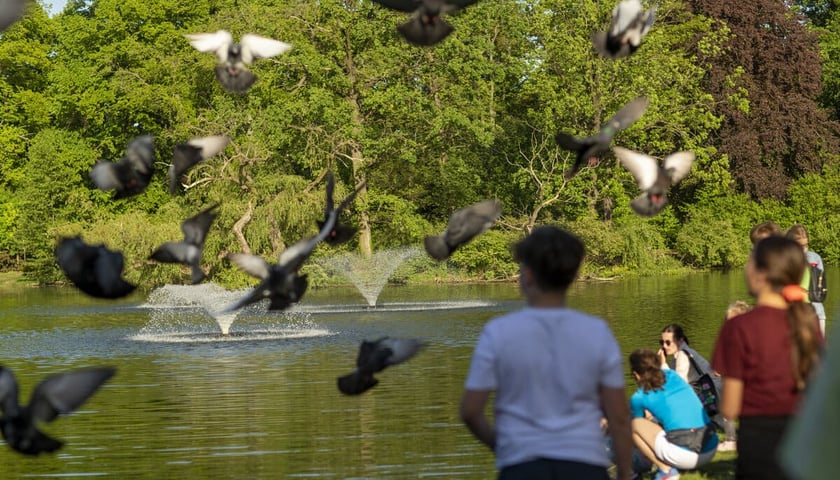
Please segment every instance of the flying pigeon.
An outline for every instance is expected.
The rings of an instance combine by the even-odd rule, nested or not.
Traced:
[[[564,149],[576,152],[576,159],[574,165],[566,174],[566,178],[572,177],[590,157],[596,157],[606,153],[615,134],[631,125],[640,118],[647,108],[649,103],[647,97],[638,97],[627,104],[605,123],[601,125],[600,131],[596,134],[585,138],[576,138],[566,133],[560,132],[555,137],[557,144]]]
[[[491,228],[501,215],[501,206],[499,200],[484,200],[473,205],[455,211],[450,217],[445,232],[438,236],[427,236],[424,241],[425,249],[430,256],[437,260],[445,260],[459,247],[478,235]]]
[[[153,138],[147,135],[134,138],[128,145],[125,154],[117,163],[100,160],[96,163],[90,173],[91,179],[98,188],[105,191],[110,190],[115,190],[114,199],[128,198],[144,191],[152,178],[153,170],[152,164],[154,159]]]
[[[652,157],[620,147],[614,147],[613,150],[616,156],[635,178],[642,193],[631,202],[631,208],[640,215],[648,217],[658,214],[667,204],[667,195],[669,188],[677,183],[690,172],[695,156],[693,152],[684,151],[675,153],[666,157],[662,166]]]
[[[339,215],[365,186],[365,181],[360,186],[340,203],[338,207],[328,212],[324,223],[317,235],[300,241],[288,248],[281,254],[277,264],[272,265],[260,257],[255,255],[240,253],[229,255],[228,259],[246,273],[260,279],[261,283],[254,288],[248,295],[235,304],[225,309],[224,312],[230,312],[267,298],[270,299],[269,310],[282,310],[301,299],[308,285],[307,275],[299,275],[298,271],[320,242],[325,240],[335,228]]]
[[[112,251],[101,245],[86,245],[79,236],[61,239],[55,251],[58,264],[74,285],[85,293],[94,297],[114,299],[123,297],[134,291],[136,287],[122,279],[121,275],[124,267],[124,260],[122,252]]]
[[[412,14],[408,21],[397,27],[398,32],[411,43],[420,46],[431,46],[437,44],[451,34],[454,28],[441,18],[446,14],[455,14],[464,8],[477,2],[479,0],[373,0],[387,8]]]
[[[7,368],[0,366],[0,408],[2,412],[0,419],[0,429],[6,442],[12,449],[27,455],[37,455],[44,452],[53,452],[62,447],[63,442],[49,436],[37,429],[37,422],[50,422],[56,419],[58,415],[71,413],[81,406],[106,381],[115,374],[116,369],[107,367],[78,370],[51,376],[41,381],[34,390],[28,404],[24,406],[19,404],[17,382],[12,372]]]
[[[219,63],[215,68],[216,77],[222,86],[229,91],[240,93],[247,91],[256,80],[256,76],[248,70],[246,66],[251,64],[255,59],[268,58],[290,51],[292,45],[280,41],[251,34],[243,35],[239,43],[235,43],[230,33],[224,30],[219,30],[214,33],[207,33],[187,34],[186,36],[194,48],[201,52],[211,52],[215,54]]]
[[[639,0],[623,0],[613,9],[611,22],[607,32],[598,32],[593,35],[592,40],[596,49],[602,56],[614,59],[625,57],[633,53],[639,48],[642,39],[648,32],[654,21],[655,8],[644,11]]]
[[[169,191],[173,196],[176,192],[181,179],[188,169],[200,162],[222,152],[230,141],[229,137],[220,135],[192,139],[185,143],[175,145],[174,149],[173,160],[168,172],[169,186]]]
[[[328,234],[324,241],[331,246],[337,246],[342,244],[349,240],[356,233],[357,229],[348,225],[343,224],[336,220],[334,227]],[[334,191],[334,176],[330,172],[327,177],[325,215],[323,221],[317,220],[319,231],[323,228],[334,209],[333,193]]]
[[[377,385],[378,381],[373,375],[389,366],[404,362],[415,356],[426,344],[422,341],[411,338],[406,339],[383,337],[371,342],[366,340],[361,343],[356,363],[357,368],[351,373],[338,378],[338,390],[347,395],[359,395]]]
[[[26,2],[25,0],[0,0],[0,32],[5,30],[14,23],[20,19],[23,13]]]
[[[182,222],[181,229],[184,235],[184,240],[180,242],[166,242],[155,250],[149,258],[164,263],[179,263],[191,266],[191,278],[192,284],[199,284],[206,276],[200,266],[206,235],[212,223],[218,215],[214,210],[220,205],[216,204]]]

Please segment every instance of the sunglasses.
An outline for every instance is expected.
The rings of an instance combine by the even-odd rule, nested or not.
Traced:
[[[673,343],[672,342],[671,340],[664,340],[660,339],[659,342],[661,346],[669,346]]]

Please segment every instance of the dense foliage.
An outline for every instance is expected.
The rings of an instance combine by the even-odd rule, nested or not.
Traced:
[[[732,4],[715,0],[658,1],[656,24],[634,56],[614,62],[595,55],[590,34],[607,27],[613,3],[574,0],[482,1],[452,19],[456,33],[434,48],[411,47],[394,30],[405,17],[365,0],[196,0],[71,0],[64,12],[50,19],[39,5],[31,5],[25,18],[0,36],[0,268],[23,269],[30,278],[44,283],[61,279],[51,253],[58,236],[76,234],[125,252],[128,279],[144,286],[187,280],[187,269],[146,260],[159,242],[180,239],[179,222],[217,200],[223,205],[208,238],[204,260],[215,280],[231,285],[247,281],[223,259],[227,253],[246,250],[273,259],[290,244],[315,231],[315,221],[322,213],[325,172],[337,172],[339,198],[364,179],[368,184],[345,218],[361,230],[356,240],[337,250],[319,246],[316,257],[356,250],[362,254],[421,243],[424,236],[441,230],[453,210],[484,198],[500,198],[505,214],[495,229],[441,264],[425,259],[413,263],[413,274],[433,280],[467,276],[486,279],[508,278],[516,273],[508,246],[537,224],[561,224],[585,238],[589,253],[586,274],[654,273],[687,267],[726,268],[744,263],[749,249],[748,231],[753,224],[772,218],[784,227],[799,221],[811,229],[811,246],[830,263],[840,260],[838,130],[840,66],[836,66],[840,17],[832,2],[800,2],[793,10],[774,0]],[[650,108],[636,124],[618,135],[614,143],[660,157],[681,149],[698,153],[692,174],[671,193],[671,206],[653,219],[638,218],[627,205],[638,192],[634,180],[610,154],[566,180],[571,154],[557,148],[552,137],[559,130],[587,136],[626,103],[641,94],[650,98]],[[214,81],[214,57],[194,51],[183,34],[220,30],[273,37],[295,45],[291,53],[254,63],[258,81],[246,95],[228,94]],[[87,173],[97,159],[117,160],[133,136],[154,134],[157,172],[149,189],[138,197],[117,201],[93,187]],[[231,135],[227,151],[190,171],[183,194],[168,196],[165,176],[174,144],[195,136]],[[314,262],[310,271],[316,284],[326,277]],[[796,12],[814,15],[814,24],[803,22]]]

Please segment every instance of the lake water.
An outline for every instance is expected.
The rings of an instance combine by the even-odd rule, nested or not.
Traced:
[[[0,292],[0,363],[16,372],[24,399],[43,376],[85,366],[114,365],[119,371],[80,411],[44,426],[44,430],[67,443],[58,453],[29,459],[0,445],[0,479],[42,478],[197,479],[372,478],[494,478],[493,454],[473,439],[458,418],[457,409],[474,342],[487,319],[523,306],[514,284],[385,287],[376,309],[366,309],[364,299],[352,287],[312,291],[293,312],[270,314],[258,308],[246,310],[230,325],[231,337],[220,339],[218,324],[199,305],[217,307],[237,296],[212,285],[170,286],[115,303],[91,299],[73,289],[31,288]],[[639,347],[656,348],[660,329],[669,322],[682,323],[694,347],[705,356],[710,352],[727,304],[746,295],[742,272],[576,283],[570,295],[571,306],[608,319],[625,354]],[[380,385],[360,397],[345,397],[336,390],[336,377],[353,369],[359,341],[385,335],[424,338],[430,346],[414,360],[379,373]],[[829,285],[840,285],[837,272],[829,271]]]

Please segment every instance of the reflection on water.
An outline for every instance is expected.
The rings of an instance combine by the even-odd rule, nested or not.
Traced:
[[[382,292],[377,309],[363,308],[354,289],[313,290],[293,312],[270,313],[257,308],[239,315],[224,338],[215,320],[202,306],[152,307],[141,293],[117,304],[94,300],[68,289],[32,289],[0,296],[0,363],[16,371],[25,398],[41,377],[67,369],[93,365],[116,365],[119,373],[76,413],[45,426],[45,430],[67,443],[57,455],[29,459],[0,447],[0,479],[107,477],[125,479],[209,478],[230,479],[331,478],[493,478],[493,455],[471,437],[458,418],[457,407],[473,346],[485,321],[522,305],[515,285],[449,286],[389,287]],[[570,306],[607,318],[626,354],[638,347],[655,348],[660,329],[668,322],[683,323],[694,347],[704,354],[710,352],[727,303],[746,296],[741,274],[715,274],[576,284],[570,296]],[[362,397],[343,397],[336,388],[336,378],[353,370],[359,342],[385,335],[425,338],[431,345],[412,361],[379,374],[380,384]]]

